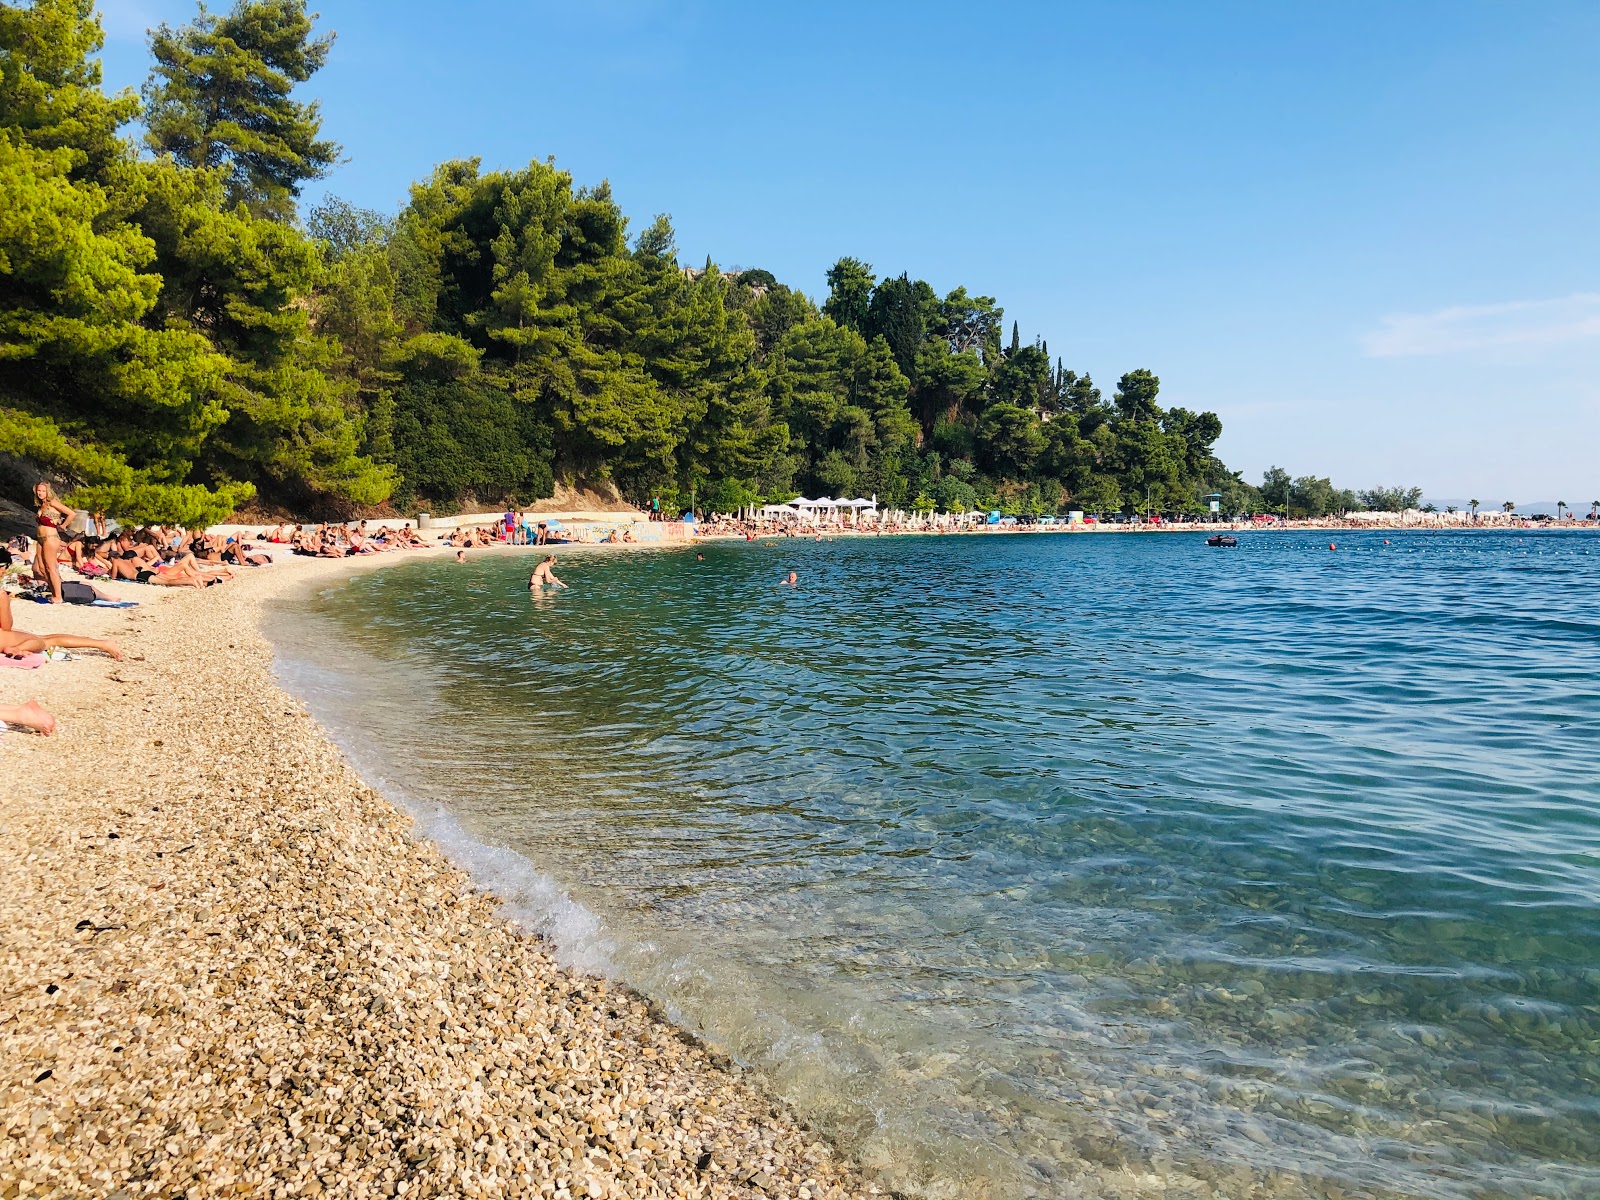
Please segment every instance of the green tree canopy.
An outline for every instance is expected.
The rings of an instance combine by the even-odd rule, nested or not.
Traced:
[[[89,0],[0,5],[0,436],[123,517],[189,521],[220,516],[252,494],[307,515],[350,513],[382,504],[530,503],[564,481],[610,481],[632,498],[696,496],[729,508],[798,491],[875,495],[887,506],[1114,511],[1124,504],[1192,513],[1213,492],[1234,512],[1269,504],[1289,512],[1339,511],[1356,500],[1324,478],[1272,469],[1258,492],[1220,462],[1217,414],[1158,406],[1159,378],[1144,368],[1121,375],[1113,403],[1041,338],[1028,346],[995,299],[958,286],[941,296],[909,271],[879,281],[869,263],[840,257],[827,272],[823,304],[763,268],[723,273],[710,258],[686,270],[666,214],[633,229],[606,181],[582,187],[549,159],[493,172],[471,157],[439,164],[394,215],[327,198],[296,223],[301,187],[329,173],[340,150],[322,136],[318,105],[297,94],[327,61],[333,34],[317,34],[303,0],[250,0],[153,33],[146,125],[154,159],[140,159],[122,130],[140,111],[133,95],[106,96],[94,58],[101,36]]]
[[[196,19],[176,30],[165,23],[151,33],[151,51],[156,63],[145,87],[147,142],[152,149],[187,167],[223,169],[228,204],[243,202],[259,214],[287,220],[304,183],[324,177],[339,158],[340,147],[322,137],[319,104],[296,102],[291,93],[324,66],[335,38],[330,34],[315,38],[304,0],[239,0],[227,14],[212,14],[202,5]]]
[[[131,216],[149,191],[149,180],[116,130],[137,108],[131,97],[106,98],[99,89],[99,67],[90,57],[102,43],[98,20],[84,0],[39,0],[31,5],[0,8],[0,303],[0,444],[23,447],[35,460],[68,476],[100,506],[131,514],[219,517],[251,494],[248,484],[223,481],[215,488],[180,492],[206,439],[227,417],[219,390],[228,365],[203,336],[156,320],[162,280],[153,268],[157,247]]]
[[[868,329],[868,314],[876,281],[871,265],[850,257],[845,257],[838,260],[827,272],[828,298],[823,307],[823,313],[831,318],[840,326],[860,333]]]

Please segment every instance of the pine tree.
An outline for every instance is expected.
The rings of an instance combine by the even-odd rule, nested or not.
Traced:
[[[868,313],[876,280],[870,264],[848,257],[839,259],[827,273],[826,280],[830,289],[828,299],[823,306],[823,312],[841,326],[859,332],[867,329]]]
[[[118,129],[138,108],[132,96],[106,97],[100,89],[100,27],[89,0],[37,0],[28,6],[0,5],[0,263],[0,444],[74,480],[73,500],[130,518],[190,522],[218,519],[250,495],[250,486],[220,481],[216,488],[189,485],[189,471],[204,442],[227,415],[218,391],[227,364],[200,335],[149,320],[161,284],[150,239],[128,218],[149,184]]]
[[[335,36],[312,37],[312,21],[302,0],[240,0],[228,14],[220,16],[202,9],[192,22],[176,30],[164,23],[152,33],[151,48],[156,64],[145,87],[147,142],[158,154],[169,154],[182,166],[225,170],[229,203],[244,202],[258,215],[290,220],[303,183],[324,177],[339,158],[340,147],[322,137],[319,104],[294,102],[290,94],[325,64]]]

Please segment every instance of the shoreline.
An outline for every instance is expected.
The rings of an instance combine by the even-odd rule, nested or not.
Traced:
[[[16,1067],[0,1080],[0,1195],[170,1195],[198,1185],[201,1195],[857,1196],[887,1193],[759,1084],[666,1019],[655,1004],[624,985],[566,968],[397,808],[364,782],[334,740],[278,682],[260,620],[270,603],[386,565],[454,553],[433,549],[339,560],[291,558],[204,593],[112,583],[105,590],[143,603],[133,610],[15,604],[21,627],[118,637],[130,660],[119,664],[89,652],[37,672],[0,669],[0,701],[42,697],[63,723],[53,739],[10,733],[0,743],[12,772],[0,796],[0,915],[11,934],[0,951],[0,1050]],[[556,553],[691,549],[648,543],[556,546]],[[544,548],[500,546],[494,555],[529,556]]]
[[[116,637],[128,657],[121,664],[88,652],[35,671],[0,669],[0,700],[44,697],[62,724],[55,736],[4,735],[10,779],[0,798],[0,914],[9,932],[0,956],[0,1057],[14,1064],[0,1090],[0,1195],[167,1195],[426,1196],[865,1196],[885,1193],[751,1077],[668,1021],[653,1003],[623,985],[561,967],[538,936],[522,930],[393,805],[368,786],[300,703],[279,687],[259,621],[266,605],[298,589],[437,552],[278,564],[203,593],[112,585],[106,590],[144,602],[131,611],[17,603],[20,627]]]

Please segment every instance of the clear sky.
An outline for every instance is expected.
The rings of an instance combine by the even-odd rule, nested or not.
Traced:
[[[1600,5],[1591,0],[1194,3],[751,3],[501,0],[320,0],[321,27],[339,33],[330,64],[307,88],[348,157],[325,187],[355,203],[392,212],[438,161],[478,156],[492,169],[552,156],[582,184],[608,179],[636,230],[658,211],[672,214],[684,262],[763,268],[815,296],[840,255],[997,298],[1022,329],[1110,392],[1122,371],[1147,366],[1163,379],[1162,401],[1220,414],[1223,458],[1253,481],[1272,463],[1354,487],[1415,483],[1437,498],[1587,503],[1600,495]],[[107,84],[137,86],[147,73],[146,27],[193,16],[192,2],[105,0]]]

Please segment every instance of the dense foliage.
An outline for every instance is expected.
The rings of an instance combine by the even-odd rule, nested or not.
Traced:
[[[386,428],[403,493],[439,505],[463,496],[543,495],[556,477],[607,477],[632,497],[657,495],[724,508],[801,493],[876,497],[887,506],[964,510],[986,505],[1024,512],[1132,507],[1198,511],[1212,490],[1244,509],[1255,497],[1211,452],[1222,426],[1214,414],[1158,406],[1159,380],[1147,370],[1127,373],[1109,402],[1089,378],[1052,361],[1044,344],[1002,343],[1003,312],[992,299],[958,289],[940,298],[927,283],[904,276],[878,280],[869,265],[847,257],[831,268],[822,307],[762,271],[683,270],[668,218],[659,217],[630,242],[625,218],[606,185],[583,189],[547,162],[490,174],[466,160],[441,166],[393,222],[335,202],[311,214],[332,270],[346,279],[322,294],[320,325],[348,343],[359,326],[367,374],[376,384],[368,413]]]
[[[1260,492],[1227,470],[1212,451],[1222,427],[1216,415],[1160,406],[1160,380],[1146,369],[1123,373],[1110,397],[1038,342],[1024,343],[995,300],[839,259],[821,306],[766,272],[681,268],[669,219],[661,216],[633,236],[607,184],[581,188],[549,162],[484,173],[476,159],[442,164],[392,219],[332,200],[299,219],[301,186],[328,173],[341,149],[321,136],[319,109],[292,96],[325,62],[333,38],[316,37],[303,0],[240,0],[231,11],[152,31],[144,157],[122,131],[142,110],[133,94],[104,95],[95,56],[102,38],[91,0],[35,0],[0,7],[0,445],[76,481],[76,501],[138,519],[215,520],[253,496],[306,513],[538,499],[560,480],[611,480],[626,495],[724,509],[797,494],[874,495],[889,508],[1201,512],[1206,494],[1221,493],[1223,510],[1329,511],[1354,501],[1323,480],[1270,473]]]
[[[139,519],[196,522],[220,519],[261,489],[288,503],[361,505],[381,502],[392,489],[393,469],[359,453],[364,421],[356,387],[332,367],[343,357],[339,344],[314,328],[305,300],[324,282],[320,249],[280,213],[260,216],[235,193],[236,178],[249,180],[254,169],[237,165],[247,146],[226,130],[235,108],[169,92],[163,101],[172,120],[188,104],[187,127],[201,137],[210,129],[223,147],[198,164],[172,155],[143,159],[120,131],[140,110],[136,96],[103,94],[95,53],[103,40],[91,0],[38,0],[0,6],[0,274],[0,446],[76,480],[76,502]],[[230,42],[235,83],[248,91],[252,52]],[[295,109],[283,117],[315,128],[315,110]],[[275,0],[255,7],[303,11],[303,0]]]

